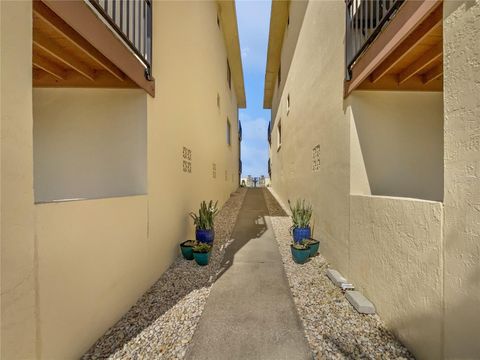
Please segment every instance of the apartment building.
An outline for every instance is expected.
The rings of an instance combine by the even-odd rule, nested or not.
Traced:
[[[337,269],[371,300],[389,327],[416,357],[423,359],[474,359],[480,355],[480,211],[480,86],[480,3],[476,1],[390,1],[349,0],[345,1],[273,1],[264,94],[264,107],[272,110],[269,134],[270,148],[269,170],[273,189],[282,200],[304,198],[312,203],[315,217],[315,237],[321,240],[321,251],[333,267]]]
[[[239,185],[240,147],[238,109],[246,106],[234,1],[171,2],[144,0],[82,0],[70,1],[35,0],[31,1],[2,1],[0,6],[1,50],[1,359],[59,359],[78,358],[133,305],[139,296],[152,285],[178,255],[178,243],[194,235],[194,229],[188,215],[204,199],[218,200],[221,206]]]

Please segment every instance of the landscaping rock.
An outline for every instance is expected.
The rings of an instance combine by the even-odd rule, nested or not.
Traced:
[[[341,290],[330,281],[326,274],[328,269],[326,260],[321,254],[310,259],[307,263],[300,265],[294,263],[290,251],[290,244],[292,240],[289,229],[292,224],[285,210],[275,199],[269,190],[265,188],[264,195],[269,209],[270,217],[283,261],[284,266],[297,309],[305,330],[306,336],[312,350],[315,359],[414,359],[405,347],[388,331],[378,315],[369,315],[359,314],[350,304]]]
[[[220,270],[220,266],[240,209],[246,193],[245,189],[239,188],[223,206],[215,221],[215,243],[208,266],[200,267],[193,261],[184,260],[180,255],[170,267],[160,278],[119,321],[100,338],[81,359],[183,359],[188,345],[194,333],[202,313],[212,285]]]

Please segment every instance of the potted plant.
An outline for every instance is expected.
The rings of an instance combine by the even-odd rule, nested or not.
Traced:
[[[181,252],[183,256],[186,260],[192,260],[194,259],[193,252],[193,247],[197,245],[197,241],[193,240],[188,240],[184,242],[183,242],[180,244]]]
[[[309,245],[310,249],[310,255],[308,256],[312,257],[314,256],[318,253],[319,247],[319,241],[312,238],[309,238],[302,241]]]
[[[213,243],[214,237],[214,219],[218,213],[217,202],[210,201],[208,204],[204,201],[202,201],[198,214],[191,212],[190,215],[194,221],[196,229],[196,240],[200,242],[209,244]]]
[[[198,265],[203,266],[207,265],[209,262],[210,255],[211,251],[211,245],[204,243],[200,243],[193,247],[193,256]]]
[[[310,245],[304,240],[303,240],[299,242],[292,241],[291,248],[292,257],[295,263],[302,264],[303,264],[309,259],[310,255]]]
[[[297,200],[293,207],[289,199],[288,203],[292,214],[291,218],[293,223],[292,230],[294,243],[298,243],[302,241],[302,240],[311,238],[310,222],[312,215],[312,207],[305,204],[305,200]]]

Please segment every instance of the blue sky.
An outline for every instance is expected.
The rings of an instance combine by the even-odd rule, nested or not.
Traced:
[[[243,136],[242,147],[242,156],[243,169],[242,176],[250,175],[254,176],[267,175],[268,148],[267,135],[268,124],[270,117],[270,110],[263,110],[263,92],[270,17],[271,1],[236,0],[236,6],[243,65],[245,87],[247,99],[247,108],[240,110],[239,116],[242,123]]]

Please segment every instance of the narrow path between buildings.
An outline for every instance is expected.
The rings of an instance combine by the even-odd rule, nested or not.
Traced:
[[[249,189],[247,193],[232,234],[232,242],[227,248],[222,265],[223,270],[214,284],[187,354],[186,359],[276,359],[312,359],[312,354],[306,339],[290,290],[270,220],[262,189]]]

